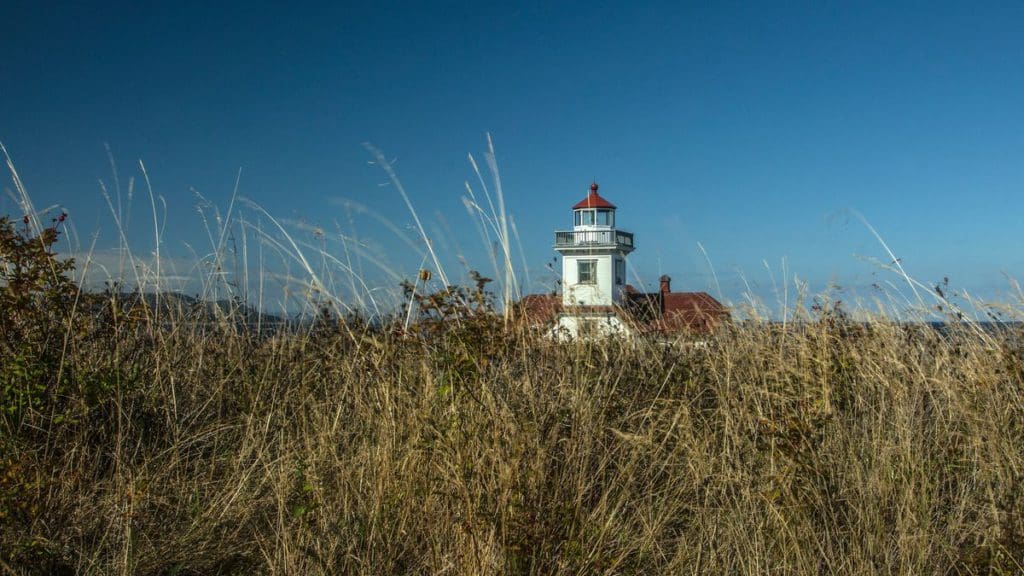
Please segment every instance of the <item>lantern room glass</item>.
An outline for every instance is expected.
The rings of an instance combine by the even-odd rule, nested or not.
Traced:
[[[595,221],[595,210],[575,210],[575,225],[578,226],[582,225],[587,226],[593,225]]]
[[[574,211],[574,226],[591,226],[595,225],[605,227],[614,227],[615,221],[614,210],[606,210],[583,209]]]

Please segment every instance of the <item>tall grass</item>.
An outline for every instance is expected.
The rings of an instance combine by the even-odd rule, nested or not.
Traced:
[[[16,573],[374,573],[762,573],[825,574],[1020,573],[1024,559],[1024,387],[1020,334],[999,334],[986,341],[963,329],[942,337],[931,330],[879,320],[868,324],[761,325],[726,328],[708,348],[610,341],[556,346],[530,332],[492,324],[504,345],[486,345],[489,334],[471,331],[415,340],[364,327],[255,339],[242,333],[200,330],[183,321],[155,340],[140,328],[80,340],[67,355],[68,374],[80,389],[105,391],[100,398],[67,398],[75,417],[59,421],[43,410],[6,423],[0,547],[6,571]]]
[[[785,323],[739,322],[724,327],[702,346],[654,341],[551,342],[504,308],[481,305],[480,294],[423,287],[407,331],[403,315],[382,314],[371,323],[349,314],[325,270],[356,270],[348,258],[320,259],[279,221],[265,213],[257,229],[261,247],[283,255],[299,268],[309,296],[339,312],[298,330],[262,333],[242,328],[230,309],[214,321],[166,301],[156,305],[112,291],[65,300],[66,309],[2,309],[4,321],[26,323],[30,340],[0,340],[0,376],[6,391],[22,386],[38,400],[0,417],[0,572],[12,574],[364,574],[413,573],[474,574],[1010,574],[1024,572],[1024,337],[1017,325],[991,333],[969,323],[951,325],[946,332],[877,315],[855,322],[833,304],[793,310]],[[485,233],[499,239],[498,266],[511,266],[510,237],[500,207],[481,220]],[[210,261],[224,269],[227,232],[212,229]],[[459,322],[433,322],[430,306],[444,306]],[[516,294],[513,272],[499,282],[500,300]],[[1020,315],[1019,302],[1005,312]]]

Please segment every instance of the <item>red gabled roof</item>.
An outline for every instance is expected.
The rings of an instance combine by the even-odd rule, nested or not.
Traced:
[[[591,208],[603,208],[614,209],[617,207],[605,199],[598,194],[598,186],[596,182],[591,184],[588,196],[573,206],[572,210]]]
[[[531,294],[522,298],[519,303],[519,309],[521,314],[529,324],[535,326],[542,325],[546,325],[552,322],[558,314],[562,312],[562,298],[560,295],[548,294]]]
[[[712,328],[724,318],[728,317],[728,310],[714,298],[705,292],[683,292],[681,293],[663,293],[663,310],[660,322],[663,328],[670,331],[685,329],[701,332],[705,332]]]
[[[663,292],[643,293],[627,290],[624,305],[646,332],[674,333],[686,331],[700,333],[709,333],[729,317],[728,309],[708,294],[703,292]]]
[[[623,306],[584,306],[563,308],[561,295],[526,295],[519,303],[520,312],[530,326],[546,326],[556,321],[558,315],[563,312],[573,314],[614,313],[632,326],[640,333],[658,333],[669,334],[682,332],[701,333],[710,333],[722,323],[727,321],[730,315],[728,309],[706,292],[665,292],[641,293],[634,290],[627,292]]]

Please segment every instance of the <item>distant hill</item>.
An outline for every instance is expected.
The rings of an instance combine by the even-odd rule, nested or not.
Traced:
[[[282,326],[288,324],[290,319],[282,316],[261,312],[254,307],[240,300],[222,299],[211,301],[203,300],[197,296],[192,296],[176,292],[145,293],[133,292],[121,292],[117,293],[95,294],[91,306],[97,314],[102,313],[108,299],[116,299],[121,310],[129,310],[140,305],[155,311],[158,316],[191,322],[228,322],[240,325]]]

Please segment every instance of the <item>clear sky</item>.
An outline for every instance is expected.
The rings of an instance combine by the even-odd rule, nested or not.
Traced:
[[[656,287],[658,274],[671,274],[674,289],[718,292],[698,243],[706,249],[726,301],[741,302],[747,281],[762,296],[783,280],[782,265],[816,291],[834,281],[860,296],[870,296],[870,284],[896,279],[870,259],[891,260],[855,213],[873,225],[912,275],[929,284],[948,276],[951,285],[983,297],[1005,298],[1011,287],[1004,276],[1024,276],[1024,3],[682,3],[433,3],[329,2],[318,6],[263,3],[145,2],[44,3],[7,1],[0,8],[0,135],[37,206],[64,205],[85,245],[97,229],[99,249],[115,245],[116,231],[97,181],[113,184],[105,143],[117,163],[123,187],[144,160],[154,190],[168,203],[164,253],[183,256],[208,245],[193,189],[225,210],[241,167],[240,192],[278,218],[318,225],[358,237],[404,276],[421,262],[379,219],[343,207],[355,201],[413,236],[412,218],[363,143],[370,142],[387,156],[447,258],[462,253],[473,267],[488,270],[486,249],[461,202],[467,179],[479,189],[466,154],[483,163],[487,132],[493,136],[509,213],[515,218],[535,292],[550,287],[553,231],[571,226],[571,208],[596,177],[603,195],[619,206],[619,226],[636,234],[638,249],[629,259],[637,277]],[[149,200],[137,188],[129,234],[137,252],[153,247]],[[5,196],[0,211],[16,214],[17,206]]]

